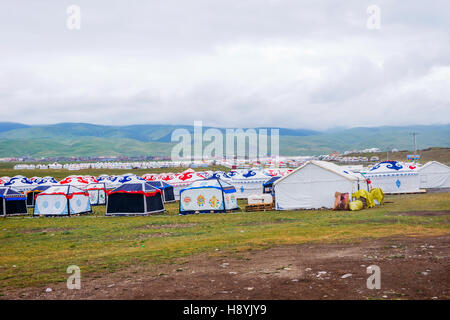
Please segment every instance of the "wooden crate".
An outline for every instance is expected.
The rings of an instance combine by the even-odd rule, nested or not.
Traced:
[[[267,211],[274,210],[273,203],[268,203],[266,204],[256,204],[246,205],[245,210],[247,212],[263,211]]]

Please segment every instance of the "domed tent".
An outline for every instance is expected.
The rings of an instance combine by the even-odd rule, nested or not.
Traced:
[[[24,215],[28,214],[27,210],[26,201],[26,196],[14,190],[9,187],[0,187],[0,216],[15,215]]]
[[[450,188],[450,167],[436,161],[432,161],[427,163],[423,166],[418,169],[420,180],[420,188]]]
[[[125,183],[113,190],[108,192],[107,202],[106,215],[147,215],[153,213],[165,211],[162,191],[145,182],[134,182],[132,183]]]
[[[91,206],[92,205],[105,205],[106,203],[106,188],[104,183],[93,183],[86,186],[85,189],[88,192]]]
[[[165,203],[175,202],[174,191],[174,187],[169,184],[163,181],[147,181],[147,183],[158,189],[162,190],[163,194],[163,198]]]
[[[236,189],[238,198],[246,198],[253,194],[263,194],[263,183],[267,182],[272,177],[265,174],[260,170],[243,170],[245,171],[240,171],[236,174],[231,177],[231,181],[229,181]]]
[[[215,212],[225,212],[228,210],[233,210],[238,209],[238,207],[235,187],[228,183],[217,178],[211,178],[194,182],[188,187],[180,191],[180,214]]]
[[[91,212],[91,207],[88,193],[85,191],[71,185],[59,185],[57,186],[53,186],[42,192],[37,195],[35,200],[34,215],[57,216],[66,216]]]
[[[37,179],[34,181],[35,187],[32,189],[26,192],[27,198],[27,207],[33,207],[35,203],[35,196],[41,192],[45,191],[52,186],[56,185],[59,183],[52,177],[45,177],[43,178]]]
[[[381,188],[385,194],[394,194],[401,193],[420,192],[420,184],[419,173],[416,166],[411,164],[406,164],[395,161],[384,161],[377,164],[365,172],[361,172],[368,181],[369,179],[371,188]]]

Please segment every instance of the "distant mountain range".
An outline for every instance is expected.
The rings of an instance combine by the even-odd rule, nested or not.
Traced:
[[[18,123],[0,122],[0,157],[16,157],[87,156],[108,156],[169,155],[172,148],[171,135],[174,129],[184,128],[193,133],[193,126],[173,125],[140,125],[118,126],[97,125],[84,123],[62,123],[50,125],[27,125]],[[402,150],[412,150],[412,132],[417,132],[417,148],[438,147],[450,147],[450,125],[440,125],[397,127],[390,126],[374,127],[362,127],[347,129],[335,129],[321,132],[312,130],[279,128],[280,140],[280,155],[312,155],[327,154],[334,151],[357,150],[376,147],[385,150],[395,148]]]

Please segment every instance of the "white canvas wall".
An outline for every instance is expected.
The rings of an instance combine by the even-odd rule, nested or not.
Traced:
[[[357,183],[331,171],[325,169],[311,163],[308,163],[300,169],[279,180],[274,184],[276,205],[277,210],[307,209],[328,208],[332,208],[335,200],[335,192],[348,193],[350,194],[357,191]]]
[[[450,188],[450,167],[447,166],[438,162],[433,162],[428,163],[419,169],[420,188]]]

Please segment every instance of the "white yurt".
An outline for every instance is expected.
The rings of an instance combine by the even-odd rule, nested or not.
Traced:
[[[91,207],[89,199],[89,194],[85,191],[70,185],[59,185],[51,187],[37,195],[35,200],[34,215],[57,216],[62,216],[86,213],[91,212]]]
[[[416,165],[402,163],[395,161],[384,161],[377,164],[365,172],[361,172],[368,181],[369,179],[371,188],[381,188],[384,193],[391,194],[419,192],[420,190],[420,184],[419,173]]]
[[[450,167],[436,161],[431,161],[418,168],[420,184],[420,188],[425,188],[423,189],[432,188],[450,188]]]
[[[253,194],[263,194],[263,184],[272,178],[268,175],[266,175],[262,170],[243,170],[236,173],[238,174],[234,174],[229,182],[236,188],[237,196],[239,198],[247,198]]]
[[[277,210],[311,209],[328,208],[333,208],[336,192],[352,194],[360,189],[368,189],[367,183],[363,176],[347,171],[332,163],[324,161],[311,160],[306,163],[289,174],[277,180],[273,184],[273,189],[275,193],[275,205]]]

